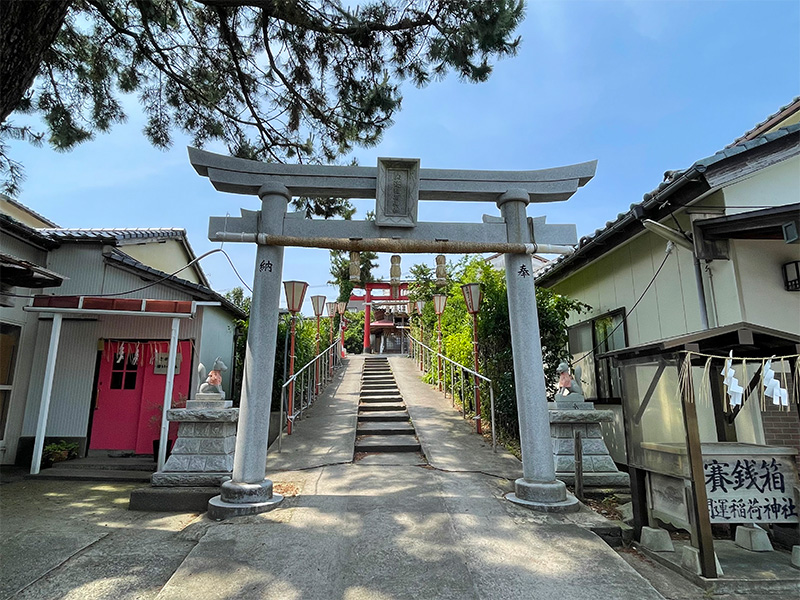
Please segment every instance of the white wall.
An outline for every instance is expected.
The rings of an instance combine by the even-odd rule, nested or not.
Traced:
[[[554,291],[589,304],[593,308],[588,314],[572,315],[569,325],[575,324],[619,308],[625,308],[627,314],[643,293],[665,256],[666,241],[654,234],[645,232],[572,275],[568,279],[553,286]],[[658,277],[626,322],[628,345],[637,345],[700,330],[700,313],[696,288],[694,282],[693,258],[690,252],[681,248],[675,248]]]
[[[796,156],[761,170],[746,179],[728,186],[724,190],[724,202],[727,208],[726,215],[732,215],[755,209],[796,203],[800,201],[800,156]]]

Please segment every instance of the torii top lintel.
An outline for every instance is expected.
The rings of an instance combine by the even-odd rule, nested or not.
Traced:
[[[393,163],[420,163],[415,159],[379,159],[379,167],[296,165],[261,162],[217,154],[189,147],[188,151],[191,164],[200,175],[208,177],[217,190],[232,193],[255,195],[267,180],[284,184],[293,196],[357,198],[376,198],[381,169]],[[511,189],[527,191],[531,202],[566,201],[595,175],[597,160],[567,166],[527,171],[490,171],[435,169],[418,169],[418,200],[431,201],[476,201],[495,202],[499,196]]]

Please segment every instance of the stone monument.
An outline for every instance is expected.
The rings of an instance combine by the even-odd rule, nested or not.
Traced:
[[[568,363],[561,363],[558,368],[559,382],[554,402],[548,403],[550,422],[550,431],[556,475],[557,479],[571,485],[575,482],[575,463],[574,442],[575,432],[580,430],[582,438],[584,486],[597,488],[616,487],[628,487],[630,483],[628,474],[619,471],[610,454],[601,433],[600,423],[613,421],[613,412],[606,410],[596,410],[593,402],[586,402],[580,382],[580,367],[576,367],[576,376],[572,377]]]
[[[201,362],[198,369],[200,384],[194,398],[187,401],[185,409],[168,410],[167,419],[179,423],[178,436],[171,454],[162,471],[154,473],[151,479],[152,485],[156,487],[201,487],[218,486],[232,475],[236,437],[236,426],[239,410],[232,407],[232,401],[226,400],[222,385],[222,373],[228,369],[218,356],[206,378],[206,367]]]

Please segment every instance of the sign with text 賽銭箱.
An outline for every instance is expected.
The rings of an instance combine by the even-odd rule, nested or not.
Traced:
[[[788,455],[775,457],[738,455],[704,457],[703,462],[709,513],[711,523],[736,523],[749,522],[772,523],[795,523],[799,521],[795,487],[797,483],[797,474],[793,457]]]

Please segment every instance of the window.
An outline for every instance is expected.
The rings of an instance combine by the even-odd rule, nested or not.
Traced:
[[[581,360],[575,365],[581,367],[581,382],[587,399],[606,400],[620,400],[622,395],[622,385],[619,369],[613,366],[610,358],[600,359],[596,355],[623,348],[627,346],[624,318],[624,309],[618,309],[569,328],[569,348],[574,361]]]
[[[4,435],[11,397],[13,380],[16,360],[18,352],[21,329],[20,327],[4,323],[0,323],[0,440],[4,439]]]
[[[110,389],[117,389],[132,390],[136,388],[136,383],[138,370],[138,366],[135,362],[134,353],[128,353],[121,356],[115,354],[113,360]]]

